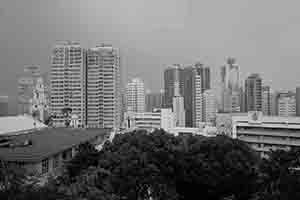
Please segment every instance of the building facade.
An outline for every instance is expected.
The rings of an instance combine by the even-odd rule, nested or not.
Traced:
[[[256,111],[252,111],[254,112],[249,112],[248,116],[232,116],[232,127],[233,125],[232,133],[232,137],[243,141],[247,143],[262,156],[267,156],[267,153],[271,150],[284,149],[288,149],[291,147],[296,147],[300,146],[300,118],[296,117],[290,117],[268,116],[263,116],[262,112]]]
[[[262,89],[262,109],[263,115],[271,115],[271,107],[272,103],[271,98],[271,91],[270,86],[264,86]]]
[[[156,109],[152,112],[148,112],[140,113],[129,112],[125,113],[125,118],[124,125],[127,130],[144,129],[150,131],[154,129],[159,129],[161,128],[167,131],[171,128],[175,127],[175,115],[172,111],[172,109]]]
[[[129,112],[145,112],[145,92],[144,83],[141,79],[137,78],[132,79],[128,84],[127,82],[126,93],[126,99],[127,109],[125,109]]]
[[[167,108],[172,108],[173,102],[174,92],[175,82],[178,82],[179,84],[179,92],[183,97],[184,92],[184,88],[183,75],[184,77],[183,70],[183,66],[182,66],[178,64],[174,64],[174,65],[168,67],[164,72],[164,107]]]
[[[278,115],[284,117],[291,117],[296,116],[296,98],[294,94],[288,94],[284,96],[280,96],[278,100]]]
[[[262,80],[259,74],[251,74],[245,81],[245,87],[246,101],[246,105],[247,111],[262,111]]]
[[[85,50],[81,47],[79,43],[67,41],[56,44],[52,50],[51,59],[51,72],[50,76],[51,84],[51,106],[50,111],[55,115],[54,122],[54,126],[65,126],[65,121],[67,116],[63,113],[63,109],[67,108],[72,110],[72,114],[78,115],[80,125],[84,126],[86,119],[86,101],[85,97],[86,79],[85,80],[86,73],[86,69]]]
[[[185,127],[186,123],[185,122],[185,113],[184,104],[184,100],[183,96],[180,95],[179,90],[179,83],[177,82],[175,82],[175,87],[174,85],[175,90],[173,100],[173,111],[175,115],[175,121],[176,119],[175,125],[181,127]]]
[[[213,91],[211,90],[206,90],[203,94],[203,120],[204,122],[208,122],[215,123],[217,110],[217,102],[216,97]]]
[[[145,101],[146,106],[146,110],[144,111],[148,112],[152,112],[154,110],[152,109],[158,108],[162,108],[163,104],[163,93],[162,89],[159,93],[153,93],[148,90],[146,93]]]
[[[121,85],[120,58],[119,49],[115,48],[110,45],[103,44],[93,48],[88,49],[87,54],[87,63],[86,94],[87,111],[86,114],[87,117],[86,124],[87,127],[108,128],[116,128],[120,127],[121,123],[122,102]]]
[[[226,65],[222,66],[221,69],[221,102],[220,111],[223,112],[239,112],[241,111],[240,104],[241,106],[240,91],[240,84],[239,86],[240,78],[240,69],[236,62],[234,58],[228,58],[227,61]]]

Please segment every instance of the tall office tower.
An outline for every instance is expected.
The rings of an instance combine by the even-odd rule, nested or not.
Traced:
[[[300,87],[297,87],[296,90],[296,116],[300,116]]]
[[[203,121],[206,122],[210,122],[214,123],[216,119],[217,108],[217,104],[216,97],[213,91],[211,90],[206,90],[203,94]]]
[[[271,108],[272,102],[271,104],[272,99],[271,98],[271,94],[270,87],[268,86],[264,86],[262,89],[262,109],[263,115],[267,115],[267,116],[271,115]]]
[[[151,112],[154,110],[152,109],[158,108],[162,108],[163,104],[163,93],[162,89],[159,93],[152,93],[148,90],[146,93],[146,112]]]
[[[8,101],[8,96],[0,96],[0,117],[3,116],[7,116],[8,114],[8,105],[9,103],[8,104],[9,99]]]
[[[184,99],[184,106],[186,115],[185,118],[186,123],[186,127],[193,127],[194,125],[194,105],[195,87],[195,71],[193,66],[188,66],[190,67],[185,67],[183,71],[183,81],[184,89],[183,87],[184,93],[183,95]]]
[[[174,86],[175,82],[179,82],[179,84],[180,92],[179,90],[180,95],[183,95],[184,90],[183,77],[183,70],[182,66],[178,64],[174,64],[174,65],[168,67],[164,72],[164,107],[167,108],[172,108],[172,104],[174,95]]]
[[[87,89],[86,91],[87,97],[86,102],[87,100],[87,122],[86,120],[87,127],[114,128],[119,128],[121,124],[122,101],[121,86],[120,56],[118,48],[115,48],[110,45],[103,44],[94,48],[88,49],[87,54],[87,78],[86,85]]]
[[[210,89],[211,88],[210,83],[210,69],[209,67],[205,67],[202,63],[198,62],[194,65],[194,66],[196,70],[197,70],[201,77],[202,93],[206,90]]]
[[[183,92],[186,116],[186,127],[198,127],[201,123],[199,122],[203,122],[203,104],[202,93],[206,90],[210,89],[210,71],[209,67],[205,67],[200,63],[196,63],[196,64],[192,66],[186,67],[183,70]]]
[[[85,50],[81,48],[80,44],[75,42],[65,41],[56,44],[53,48],[51,58],[51,73],[50,77],[51,83],[51,103],[50,112],[56,116],[54,119],[54,126],[65,126],[65,121],[68,116],[63,113],[63,110],[67,108],[71,110],[71,115],[77,117],[79,126],[84,126],[86,118],[85,114],[86,112],[85,108],[86,100],[85,90],[86,88],[86,67]]]
[[[247,111],[262,111],[262,80],[259,74],[251,74],[245,81],[245,87]]]
[[[126,96],[127,112],[136,112],[140,113],[145,112],[145,94],[144,83],[141,79],[137,78],[135,78],[129,81],[126,88]]]
[[[279,116],[288,117],[296,116],[296,99],[295,94],[291,93],[290,93],[286,95],[284,95],[279,97],[278,102],[278,112]]]
[[[202,87],[201,82],[202,84],[200,71],[199,71],[195,69],[194,72],[192,79],[193,81],[192,93],[193,101],[192,106],[193,122],[193,126],[196,127],[200,127],[201,123],[202,122],[204,121],[203,114],[203,98]]]
[[[32,99],[33,95],[33,90],[34,90],[37,78],[41,76],[40,70],[40,66],[36,66],[32,65],[34,66],[25,66],[23,72],[18,78],[18,114],[30,114],[30,100]]]
[[[184,97],[180,95],[179,90],[179,82],[175,82],[174,90],[173,105],[173,111],[175,115],[176,125],[176,126],[181,127],[185,127],[186,123],[185,122],[185,116],[184,101]]]
[[[233,58],[228,58],[227,61],[226,65],[222,66],[221,69],[221,111],[224,112],[239,112],[241,111],[240,104],[241,104],[240,100],[240,96],[239,73],[239,67],[236,63],[235,59]]]

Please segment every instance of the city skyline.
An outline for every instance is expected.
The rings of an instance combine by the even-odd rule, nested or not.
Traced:
[[[123,1],[107,2],[103,5],[103,1],[91,1],[83,3],[79,1],[74,1],[71,6],[66,2],[56,0],[42,4],[36,0],[21,2],[2,0],[1,10],[0,58],[1,62],[0,91],[2,95],[16,96],[16,74],[21,73],[23,66],[33,64],[40,65],[43,71],[48,71],[49,65],[49,54],[52,44],[59,40],[72,40],[79,41],[85,48],[105,41],[121,49],[123,71],[124,77],[133,77],[137,76],[143,78],[146,86],[151,86],[151,90],[158,91],[162,85],[162,72],[166,65],[174,63],[193,63],[199,61],[209,65],[212,70],[212,78],[217,76],[219,67],[223,64],[225,58],[232,56],[236,58],[241,68],[241,78],[243,79],[251,73],[259,72],[268,85],[275,89],[289,89],[300,85],[300,81],[297,77],[299,63],[298,58],[299,46],[296,42],[300,28],[298,21],[300,17],[297,10],[298,3],[271,2],[272,8],[268,2],[254,1],[236,1],[222,2],[200,1],[166,1],[162,2],[154,1],[133,1],[128,8]],[[286,76],[281,76],[283,67],[286,71]],[[219,17],[208,17],[217,12]],[[268,15],[265,15],[265,10],[269,10]],[[203,8],[199,13],[197,8]]]

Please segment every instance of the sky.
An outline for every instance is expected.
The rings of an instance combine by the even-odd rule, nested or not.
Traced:
[[[217,87],[220,66],[224,64],[228,56],[235,57],[240,66],[242,79],[251,73],[260,73],[265,83],[276,89],[293,89],[300,84],[300,61],[299,57],[300,49],[300,1],[294,0],[279,1],[269,0],[228,0],[224,1],[216,0],[50,0],[0,0],[0,95],[9,95],[11,112],[16,108],[17,75],[21,73],[24,65],[40,65],[43,71],[50,71],[50,52],[56,41],[67,40],[79,41],[84,48],[93,47],[101,43],[110,43],[121,50],[121,65],[124,83],[128,78],[139,77],[145,81],[146,88],[156,92],[163,87],[163,71],[168,65],[177,63],[191,64],[199,61],[210,67],[212,71],[213,87]]]

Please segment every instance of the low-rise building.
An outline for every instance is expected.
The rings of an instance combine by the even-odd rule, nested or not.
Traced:
[[[142,112],[144,113],[129,112],[125,113],[125,119],[124,121],[125,129],[130,130],[139,129],[143,129],[151,131],[151,130],[155,129],[159,129],[161,128],[167,131],[171,128],[175,127],[175,115],[172,111],[171,109],[154,109],[154,111],[152,112]]]
[[[203,127],[205,128],[200,128],[182,127],[175,127],[171,129],[168,130],[168,133],[175,135],[173,136],[186,135],[199,135],[207,137],[211,137],[216,136],[217,132],[216,127],[208,126]]]
[[[292,147],[300,146],[300,117],[293,117],[271,116],[263,116],[262,112],[256,111],[252,111],[254,112],[249,112],[247,116],[240,116],[236,115],[232,117],[232,137],[243,141],[247,143],[263,156],[267,155],[266,153],[271,150],[282,149],[288,149]]]
[[[41,130],[33,131],[27,134],[15,135],[2,135],[0,138],[0,159],[10,165],[15,165],[23,167],[31,175],[43,176],[57,173],[64,162],[70,160],[76,153],[80,144],[83,144],[88,142],[94,144],[95,146],[101,144],[106,137],[111,131],[107,129],[76,129],[54,128],[47,128]]]

